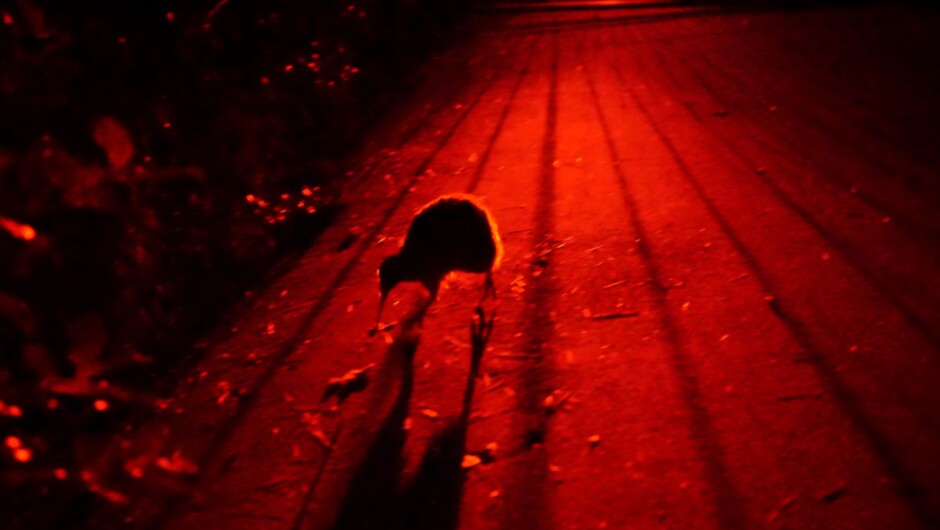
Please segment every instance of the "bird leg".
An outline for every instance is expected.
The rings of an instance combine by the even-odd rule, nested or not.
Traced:
[[[482,307],[478,306],[475,310],[475,316],[471,320],[471,345],[473,361],[473,366],[478,366],[480,357],[481,358],[492,333],[494,322],[495,322],[496,310],[494,309],[488,319]]]
[[[483,295],[478,303],[477,309],[482,307],[483,302],[487,299],[491,293],[495,301],[497,298],[497,294],[494,283],[492,275],[492,270],[486,272],[486,276]]]
[[[388,292],[382,292],[381,295],[380,302],[374,327],[368,331],[370,337],[375,335],[380,331],[381,323],[381,318],[386,300],[388,296]]]
[[[436,281],[432,280],[424,281],[421,282],[428,291],[428,297],[426,301],[418,314],[418,321],[423,320],[424,315],[428,312],[431,306],[436,299],[439,289],[441,280],[439,277]]]

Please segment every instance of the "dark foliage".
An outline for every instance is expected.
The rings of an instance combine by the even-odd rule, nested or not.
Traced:
[[[174,371],[191,357],[191,343],[281,255],[308,242],[336,208],[327,192],[336,182],[336,163],[393,97],[401,75],[438,44],[465,7],[461,1],[409,0],[367,0],[359,2],[280,0],[219,1],[171,0],[158,2],[13,0],[0,5],[0,433],[6,442],[0,453],[2,512],[16,525],[38,527],[61,520],[42,505],[74,506],[77,498],[116,500],[81,470],[97,441],[111,435],[152,406],[152,398],[172,387]]]

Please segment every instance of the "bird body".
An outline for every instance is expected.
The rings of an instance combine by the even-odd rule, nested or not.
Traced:
[[[445,197],[431,203],[418,212],[411,225],[399,255],[411,265],[416,278],[443,276],[452,271],[483,273],[490,271],[495,266],[498,249],[498,237],[488,214],[481,206],[466,198]]]
[[[484,298],[491,292],[495,295],[492,283],[491,273],[498,264],[502,251],[497,227],[488,212],[474,197],[466,195],[443,196],[426,205],[415,215],[400,252],[385,259],[379,269],[381,297],[379,312],[379,320],[387,294],[400,282],[417,281],[423,284],[430,293],[429,303],[435,299],[441,280],[449,273],[455,271],[487,274]]]

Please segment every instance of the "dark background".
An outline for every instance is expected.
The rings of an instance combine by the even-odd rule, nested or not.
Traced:
[[[81,524],[99,503],[121,503],[120,493],[96,488],[95,477],[81,474],[104,440],[116,438],[150,411],[201,354],[197,340],[279,261],[308,244],[343,206],[336,198],[349,169],[343,158],[354,152],[372,126],[409,95],[429,57],[469,32],[470,0],[365,0],[93,1],[10,0],[0,3],[0,434],[7,446],[0,455],[0,515],[11,527],[50,528]],[[935,57],[907,54],[903,63],[923,85],[937,86]],[[911,130],[936,130],[935,104],[925,99],[923,109],[910,115]],[[723,2],[740,9],[800,8],[821,2]],[[933,149],[936,143],[926,136],[909,144]],[[27,453],[14,451],[18,439],[32,449]],[[872,47],[872,57],[895,52]],[[910,44],[899,37],[899,50]]]
[[[456,24],[470,7],[462,0],[368,0],[355,2],[279,0],[150,2],[13,0],[0,5],[0,283],[0,432],[25,442],[30,453],[5,451],[0,463],[2,519],[32,527],[59,526],[64,517],[75,523],[103,497],[90,492],[79,470],[100,439],[123,428],[139,412],[137,395],[159,395],[174,384],[176,374],[199,354],[191,344],[278,259],[312,239],[339,207],[331,190],[344,176],[341,162],[369,128],[420,74],[414,70],[431,52],[462,34]],[[127,399],[103,398],[103,388],[120,389]]]

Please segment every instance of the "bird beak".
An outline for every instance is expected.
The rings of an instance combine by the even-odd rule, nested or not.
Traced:
[[[378,331],[380,326],[384,305],[388,296],[388,292],[383,291],[381,294],[380,303],[378,309],[377,316],[374,327],[370,331],[370,336],[374,336]]]

